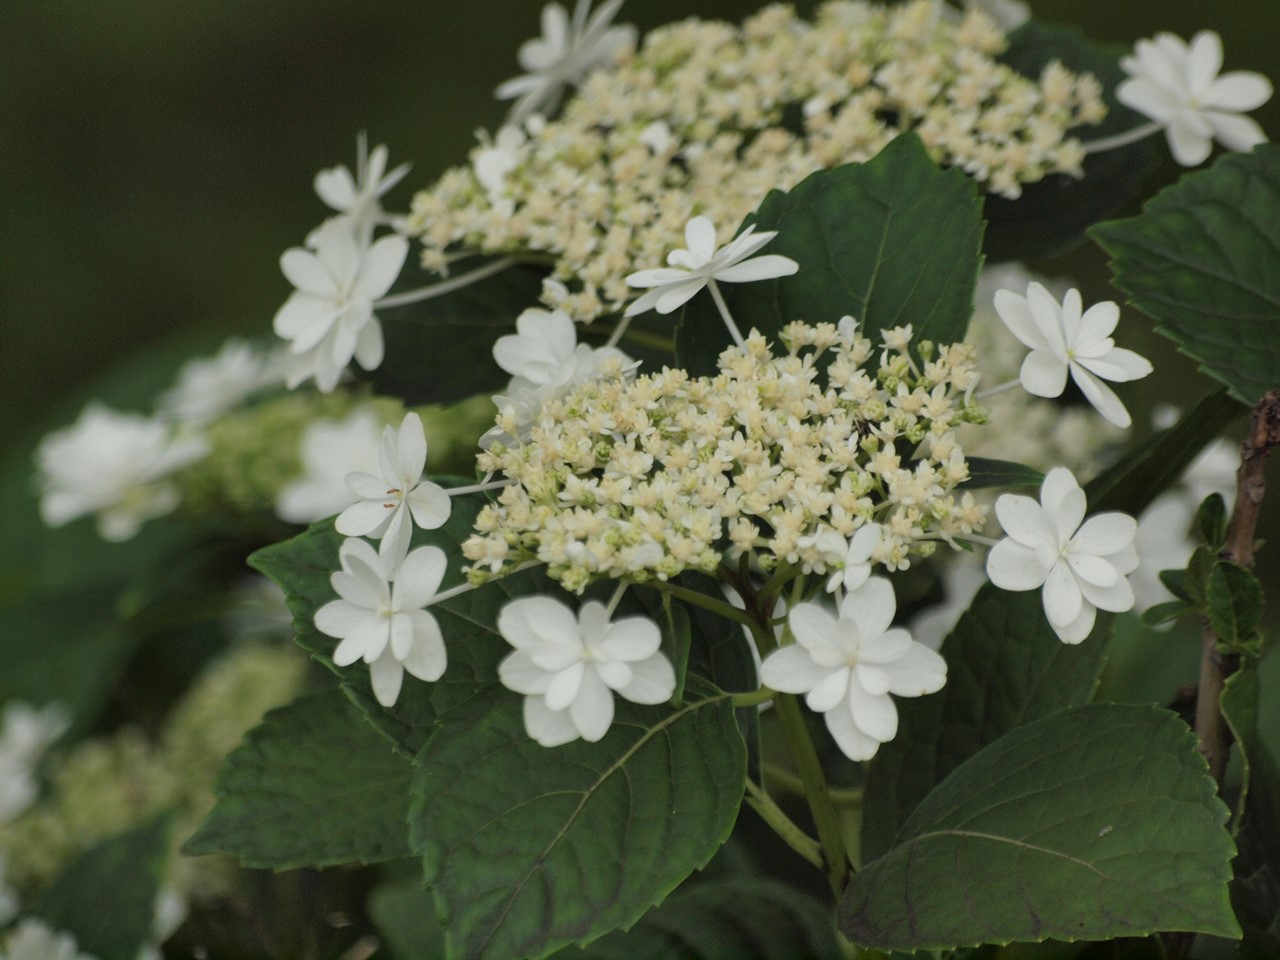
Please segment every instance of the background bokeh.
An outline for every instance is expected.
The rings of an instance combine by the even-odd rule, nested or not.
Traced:
[[[183,352],[212,347],[228,333],[263,334],[289,289],[278,269],[278,256],[325,215],[309,184],[317,169],[353,160],[356,131],[391,146],[392,163],[413,160],[411,177],[390,197],[394,208],[447,166],[464,160],[478,127],[495,128],[505,109],[490,97],[495,85],[515,72],[516,46],[536,31],[541,3],[534,0],[206,0],[197,4],[159,0],[8,0],[0,5],[0,172],[5,196],[0,281],[0,342],[5,374],[0,380],[1,457],[26,458],[41,433],[72,419],[99,376],[141,351],[167,346]],[[1034,0],[1033,9],[1043,19],[1075,23],[1094,39],[1126,43],[1164,28],[1186,35],[1210,25],[1224,34],[1228,69],[1256,69],[1280,77],[1280,2],[1243,0],[1209,6],[1198,0]],[[688,14],[739,19],[760,4],[755,0],[630,0],[621,17],[644,28]],[[1266,129],[1280,135],[1280,104],[1273,102],[1257,114]]]

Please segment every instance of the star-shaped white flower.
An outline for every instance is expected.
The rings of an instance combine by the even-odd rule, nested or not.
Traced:
[[[994,297],[995,309],[1009,330],[1032,351],[1024,360],[1020,373],[1021,386],[1033,395],[1050,398],[1060,396],[1065,388],[1068,372],[1089,401],[1107,421],[1119,427],[1128,427],[1132,420],[1122,402],[1102,381],[1124,382],[1148,376],[1153,368],[1149,361],[1133,351],[1116,347],[1111,336],[1119,320],[1119,307],[1111,301],[1095,304],[1082,313],[1082,300],[1078,289],[1068,290],[1061,305],[1041,283],[1031,282],[1024,297],[1009,290],[998,290]]]
[[[1121,66],[1130,77],[1119,85],[1115,94],[1121,103],[1147,116],[1164,127],[1173,157],[1184,166],[1197,166],[1209,156],[1214,138],[1230,149],[1246,151],[1267,139],[1257,122],[1240,114],[1264,104],[1273,93],[1271,82],[1258,72],[1236,71],[1218,76],[1223,62],[1222,40],[1216,32],[1205,30],[1195,34],[1190,44],[1167,32],[1136,42],[1134,55],[1122,58]]]
[[[398,431],[388,425],[384,428],[379,449],[380,475],[359,471],[349,473],[346,478],[347,487],[361,500],[340,512],[335,523],[336,530],[345,535],[381,538],[380,555],[393,565],[407,554],[414,524],[424,529],[437,529],[447,521],[451,512],[451,501],[443,487],[422,478],[427,456],[427,442],[419,414],[409,412],[404,418]]]
[[[373,690],[380,704],[391,707],[397,701],[405,670],[421,680],[434,681],[442,675],[448,662],[442,634],[433,614],[423,609],[435,596],[448,564],[444,552],[436,547],[421,547],[409,553],[397,570],[392,570],[366,541],[354,538],[345,540],[340,550],[341,571],[331,574],[331,583],[340,599],[327,603],[315,613],[315,625],[319,631],[341,640],[332,656],[335,664],[343,667],[362,659],[369,664]]]
[[[175,433],[169,423],[137,414],[118,412],[95,402],[88,404],[75,424],[44,437],[36,453],[41,494],[40,511],[44,523],[57,528],[84,514],[97,514],[97,532],[108,541],[123,541],[135,536],[143,522],[174,510],[180,501],[178,488],[168,479],[173,473],[198,461],[210,451],[206,439],[187,433]]]
[[[318,172],[314,180],[314,189],[324,203],[348,219],[355,235],[367,243],[376,224],[386,222],[387,218],[380,204],[380,198],[397,185],[409,171],[411,164],[405,163],[387,173],[388,149],[385,145],[379,145],[369,154],[364,133],[357,138],[357,168],[354,177],[346,166],[340,165]]]
[[[544,596],[520,598],[502,607],[498,620],[498,631],[516,649],[499,664],[499,677],[507,688],[526,695],[523,718],[528,735],[547,748],[580,738],[596,743],[607,733],[614,715],[613,692],[637,704],[658,704],[670,699],[676,683],[673,667],[660,650],[661,636],[658,626],[644,617],[628,617],[612,622],[603,603],[587,601],[577,613],[560,601]]]
[[[358,408],[341,420],[320,419],[308,424],[298,445],[302,474],[282,488],[276,498],[275,511],[280,518],[290,523],[309,524],[337,514],[351,503],[351,493],[345,479],[352,471],[374,473],[379,469],[380,438],[385,425],[371,408]]]
[[[840,749],[853,760],[871,759],[881,744],[894,739],[899,719],[890,694],[913,697],[935,692],[946,683],[946,663],[937,653],[913,641],[906,629],[890,627],[897,607],[890,581],[876,576],[845,597],[836,616],[816,603],[799,603],[787,617],[796,643],[772,652],[761,667],[761,680],[766,686],[785,693],[805,694],[808,707],[823,714],[827,727]]]
[[[409,251],[408,241],[400,235],[386,236],[371,244],[361,243],[346,218],[333,218],[313,234],[314,250],[293,247],[281,256],[281,270],[296,289],[276,314],[272,325],[277,335],[290,342],[286,363],[286,382],[290,390],[312,376],[321,391],[330,393],[353,356],[363,369],[373,370],[383,361],[384,345],[381,328],[373,304],[389,290],[399,274]]]
[[[541,18],[542,36],[527,41],[518,49],[517,60],[526,73],[503,82],[494,93],[499,100],[519,98],[509,114],[508,122],[518,122],[536,112],[548,112],[556,106],[565,87],[576,83],[597,67],[609,64],[627,47],[634,44],[637,32],[632,25],[610,26],[624,0],[607,0],[594,14],[590,13],[591,0],[578,0],[571,21],[565,8],[558,3],[550,3],[543,7]]]
[[[1138,526],[1132,517],[1116,511],[1095,515],[1081,525],[1087,508],[1085,495],[1070,471],[1060,467],[1049,471],[1042,485],[1039,503],[1027,496],[1004,494],[996,502],[996,514],[1008,537],[992,548],[987,560],[987,575],[996,586],[1013,592],[1043,588],[1042,599],[1048,621],[1062,641],[1074,644],[1083,641],[1093,628],[1098,608],[1116,613],[1132,609],[1136,598],[1126,576],[1138,567],[1138,555],[1133,543]]]
[[[756,232],[753,224],[723,247],[717,247],[715,226],[707,216],[695,216],[685,227],[686,248],[674,250],[667,257],[668,267],[644,270],[629,275],[625,280],[629,286],[649,289],[626,309],[625,316],[634,316],[655,308],[659,314],[669,314],[684,304],[705,287],[714,282],[747,282],[792,275],[798,271],[798,263],[791,258],[774,254],[752,257],[777,235],[777,231]]]

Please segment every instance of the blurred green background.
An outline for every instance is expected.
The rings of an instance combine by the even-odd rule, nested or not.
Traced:
[[[0,7],[0,130],[0,171],[6,195],[0,277],[0,312],[5,375],[0,381],[4,460],[27,456],[40,434],[73,418],[96,377],[142,349],[167,342],[210,348],[229,333],[263,334],[289,289],[277,267],[279,253],[300,240],[326,213],[309,186],[317,169],[352,161],[357,130],[390,145],[393,164],[412,159],[414,169],[389,206],[405,208],[412,189],[430,182],[444,167],[464,160],[478,127],[494,128],[505,110],[490,97],[495,84],[517,72],[514,56],[519,42],[536,34],[541,3],[530,0],[384,0],[372,4],[346,0],[115,0],[6,0]],[[1254,0],[1208,5],[1198,0],[1034,0],[1037,17],[1078,24],[1093,39],[1126,43],[1164,28],[1186,36],[1211,26],[1224,35],[1228,69],[1255,69],[1280,77],[1280,1]],[[621,17],[644,28],[688,14],[739,19],[760,5],[754,0],[630,0]],[[1280,105],[1272,101],[1257,117],[1272,134],[1280,134]]]

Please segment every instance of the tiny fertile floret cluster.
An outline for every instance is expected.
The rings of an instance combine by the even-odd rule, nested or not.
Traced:
[[[972,350],[966,345],[917,344],[920,361],[911,356],[911,327],[883,331],[879,370],[872,364],[873,346],[847,318],[841,325],[793,323],[784,328],[778,353],[758,331],[720,356],[718,375],[700,378],[672,368],[628,382],[624,377],[592,381],[545,405],[523,444],[495,444],[479,458],[481,468],[512,480],[477,518],[476,533],[462,545],[476,583],[530,561],[545,563],[549,574],[574,592],[599,579],[664,580],[687,570],[714,572],[721,562],[751,552],[765,571],[787,563],[822,575],[841,560],[826,545],[874,522],[884,529],[872,559],[890,570],[907,568],[912,556],[930,553],[938,540],[967,535],[983,525],[985,513],[968,494],[957,496],[955,487],[968,478],[968,465],[953,435],[956,425],[983,420],[981,408],[966,399],[978,379]]]
[[[653,30],[637,52],[627,43],[612,48],[612,68],[589,73],[555,120],[533,115],[483,137],[470,166],[455,168],[416,198],[406,229],[423,241],[423,266],[441,271],[456,248],[493,253],[550,253],[556,262],[546,298],[582,322],[623,309],[633,295],[622,278],[660,262],[694,210],[726,229],[740,223],[772,189],[787,190],[817,170],[869,159],[902,131],[915,130],[938,162],[961,168],[996,194],[1017,198],[1023,186],[1053,173],[1080,174],[1084,151],[1069,131],[1104,118],[1101,86],[1091,74],[1076,75],[1054,61],[1034,81],[995,61],[1007,40],[988,16],[973,9],[960,21],[940,15],[940,4],[926,0],[890,7],[846,0],[825,5],[811,22],[784,5],[769,6],[740,25],[691,19]]]

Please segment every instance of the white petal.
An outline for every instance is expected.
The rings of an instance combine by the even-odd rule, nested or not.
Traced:
[[[1076,355],[1086,352],[1089,346],[1109,338],[1118,325],[1120,314],[1118,305],[1112,301],[1105,301],[1093,305],[1083,313],[1080,323],[1080,328],[1076,343]]]
[[[398,433],[398,458],[402,474],[395,479],[408,480],[410,487],[420,478],[425,466],[427,454],[427,444],[422,423],[418,414],[411,412],[404,417]]]
[[[914,643],[907,654],[897,661],[880,667],[889,675],[889,692],[899,696],[915,697],[934,693],[945,685],[947,670],[946,661],[939,654],[919,643]]]
[[[1257,122],[1248,117],[1208,110],[1204,115],[1212,128],[1214,135],[1223,145],[1232,150],[1247,152],[1257,145],[1267,142],[1267,137]]]
[[[1243,71],[1234,71],[1217,78],[1212,84],[1209,90],[1200,100],[1203,106],[1229,112],[1241,112],[1255,109],[1269,100],[1273,92],[1273,87],[1268,78],[1259,73]]]
[[[588,671],[585,661],[577,660],[555,674],[549,684],[545,695],[548,707],[553,710],[567,709],[579,696],[583,685],[585,675],[589,672],[592,678],[599,681],[594,670]]]
[[[686,249],[700,258],[704,263],[709,260],[716,250],[716,231],[713,223],[705,216],[696,216],[687,223],[685,230]]]
[[[880,637],[889,627],[896,612],[896,600],[892,585],[885,577],[872,577],[857,590],[846,595],[840,607],[840,621],[852,621],[857,625],[860,636],[864,643]]]
[[[1187,80],[1191,94],[1198,97],[1207,91],[1220,70],[1223,62],[1223,53],[1220,35],[1210,30],[1201,30],[1193,37],[1190,44]]]
[[[836,619],[827,611],[814,603],[800,603],[788,615],[788,623],[799,645],[808,652],[806,656],[818,651],[838,650],[840,646],[839,633]]]
[[[671,313],[682,306],[706,286],[706,278],[696,277],[695,279],[662,290],[656,302],[655,308],[658,313],[663,315]]]
[[[1058,627],[1071,623],[1079,615],[1083,600],[1080,588],[1067,563],[1060,560],[1050,571],[1043,588],[1042,598],[1045,611],[1051,625]]]
[[[631,663],[632,675],[631,682],[618,690],[619,695],[632,702],[642,704],[658,704],[669,700],[674,692],[676,680],[674,668],[664,655],[658,653],[646,659]]]
[[[614,701],[612,693],[593,668],[584,671],[578,694],[569,707],[570,717],[584,740],[591,742],[596,742],[603,738],[611,725],[614,713]],[[550,696],[547,704],[551,705]]]
[[[368,536],[381,537],[394,512],[386,508],[383,503],[369,500],[363,500],[343,510],[336,519],[335,526],[338,532],[351,537]]]
[[[365,294],[371,301],[385,295],[399,275],[409,251],[409,243],[404,237],[397,235],[389,235],[375,242],[368,252],[355,288]]]
[[[390,519],[382,535],[379,554],[392,579],[398,578],[398,572],[409,551],[411,541],[412,525],[407,519],[407,513],[402,502],[390,512]]]
[[[402,662],[408,657],[414,645],[414,625],[407,613],[394,613],[389,619],[389,630],[390,648],[394,656]],[[421,613],[426,611],[416,611]]]
[[[1028,285],[1027,297],[1032,321],[1048,345],[1051,352],[1061,358],[1065,358],[1067,346],[1062,320],[1063,310],[1062,306],[1044,286],[1036,281]]]
[[[1133,351],[1121,348],[1114,348],[1097,358],[1078,358],[1078,364],[1099,377],[1114,382],[1125,382],[1143,378],[1153,371],[1153,365],[1145,358]]]
[[[1056,533],[1053,545],[1065,544],[1076,531],[1084,518],[1087,507],[1085,494],[1071,472],[1067,468],[1060,467],[1049,470],[1041,489],[1041,502],[1045,513],[1054,525]]]
[[[600,652],[615,660],[628,661],[639,661],[649,658],[657,652],[661,642],[661,634],[657,625],[645,617],[629,617],[611,623],[599,643]]]
[[[405,616],[411,619],[413,626],[413,643],[408,655],[402,658],[406,670],[415,677],[428,682],[437,680],[442,676],[447,666],[447,653],[442,633],[435,618],[427,611],[415,610],[398,616]]]
[[[371,314],[368,321],[360,330],[357,336],[354,351],[354,356],[361,368],[367,371],[371,371],[379,367],[384,359],[385,351],[385,343],[381,327],[377,317]]]
[[[716,280],[726,282],[748,282],[793,275],[797,273],[799,265],[795,260],[781,255],[770,254],[753,258],[716,271],[713,275]]]
[[[824,714],[824,722],[836,743],[844,754],[852,760],[859,761],[870,759],[877,752],[880,742],[866,735],[855,725],[851,709],[845,703],[840,706]]]
[[[431,545],[418,548],[407,554],[396,576],[392,600],[393,608],[398,611],[421,608],[435,596],[447,567],[447,555],[440,549]]]
[[[766,686],[781,692],[797,694],[807,692],[822,682],[833,671],[829,668],[818,667],[802,646],[792,645],[775,651],[765,658],[761,668],[761,682]]]
[[[1095,607],[1112,612],[1123,612],[1134,608],[1135,598],[1131,585],[1125,577],[1121,576],[1110,585],[1095,585],[1084,581],[1079,584],[1086,603]]]
[[[845,699],[849,689],[851,668],[847,666],[841,669],[831,671],[809,690],[806,696],[806,702],[809,708],[817,712],[825,712],[833,709]]]
[[[530,737],[544,747],[558,746],[579,739],[579,733],[567,710],[553,711],[547,707],[543,698],[539,696],[528,696],[525,701],[523,715],[525,728]]]
[[[1099,379],[1080,365],[1073,363],[1070,368],[1072,377],[1086,398],[1107,421],[1118,427],[1125,428],[1131,426],[1131,419],[1127,410],[1114,392]]]
[[[426,530],[438,529],[447,522],[451,514],[452,502],[450,497],[440,485],[425,480],[413,489],[406,500],[413,519],[417,526]]]
[[[1063,643],[1077,644],[1083,641],[1092,630],[1096,619],[1096,609],[1091,603],[1083,603],[1079,614],[1073,621],[1063,626],[1051,625],[1055,633]]]
[[[1113,554],[1133,544],[1137,529],[1137,523],[1131,516],[1117,512],[1108,512],[1093,516],[1081,526],[1071,540],[1072,550],[1102,556]]]
[[[313,253],[301,248],[292,248],[281,255],[280,265],[282,272],[292,285],[301,291],[322,300],[330,298],[335,292],[334,280],[318,257]]]
[[[656,268],[638,271],[627,276],[626,281],[628,286],[640,288],[661,287],[685,282],[691,279],[690,271],[683,269]]]
[[[882,695],[888,693],[890,685],[890,679],[888,674],[881,666],[867,664],[859,662],[853,669],[856,679],[852,680],[865,692],[872,695]]]
[[[1045,544],[1058,545],[1056,527],[1041,505],[1029,497],[1013,494],[1002,494],[996,502],[996,513],[1001,526],[1009,537],[1024,546],[1034,548]]]
[[[1166,128],[1166,137],[1175,160],[1183,166],[1197,166],[1206,160],[1212,151],[1212,142],[1210,136],[1200,131],[1184,110],[1178,114]]]
[[[1037,550],[1006,538],[993,547],[987,558],[986,570],[991,582],[1001,589],[1012,591],[1023,591],[1040,588],[1050,572],[1037,560]]]
[[[1087,594],[1086,587],[1108,588],[1114,586],[1120,577],[1112,564],[1102,558],[1086,554],[1069,553],[1066,558],[1067,562],[1078,582],[1080,589]]]
[[[337,638],[344,638],[365,628],[378,619],[376,613],[368,608],[340,599],[325,604],[316,611],[314,621],[316,628],[326,635]]]
[[[366,472],[354,471],[347,474],[345,480],[347,486],[357,497],[380,502],[384,502],[391,496],[386,479]]]
[[[1033,350],[1049,350],[1049,345],[1032,319],[1030,307],[1026,297],[1009,290],[1002,289],[995,293],[993,303],[1000,318],[1019,341]]]
[[[909,651],[913,643],[910,633],[904,628],[898,627],[886,630],[878,636],[865,635],[860,645],[858,658],[860,663],[879,665],[887,664],[897,661]]]
[[[898,724],[898,717],[894,703],[887,694],[879,695],[870,694],[856,684],[850,684],[849,701],[855,725],[865,734],[881,742],[887,742],[896,735]]]
[[[545,644],[548,636],[563,636],[576,638],[578,634],[578,623],[573,611],[562,603],[549,597],[534,596],[521,598],[507,603],[500,611],[497,623],[498,628],[503,637],[516,648],[537,648]]]
[[[509,689],[518,693],[543,695],[555,675],[538,667],[532,660],[527,652],[522,650],[514,650],[501,661],[498,668],[500,681]]]
[[[404,666],[388,650],[370,665],[371,680],[376,699],[385,707],[393,706],[398,698],[403,679]]]
[[[1019,379],[1024,389],[1032,395],[1047,398],[1054,398],[1061,395],[1065,387],[1069,365],[1050,352],[1037,350],[1026,355],[1020,370]]]
[[[1168,124],[1179,111],[1180,103],[1170,90],[1152,80],[1144,78],[1137,78],[1124,81],[1117,87],[1116,96],[1119,102],[1161,124]]]

